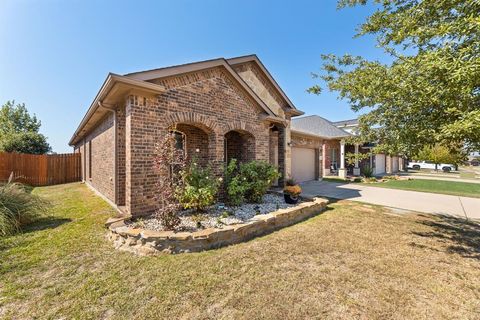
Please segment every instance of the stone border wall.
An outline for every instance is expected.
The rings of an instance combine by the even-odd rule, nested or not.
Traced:
[[[130,228],[124,223],[131,217],[119,218],[111,218],[107,221],[106,225],[109,230],[108,238],[113,242],[116,249],[135,253],[141,255],[146,255],[195,252],[217,248],[246,241],[253,238],[296,223],[306,219],[319,213],[324,210],[329,200],[319,198],[315,198],[311,201],[301,203],[294,207],[279,210],[266,214],[259,215],[252,218],[244,223],[225,226],[223,229],[211,228],[193,232],[156,231],[134,228]]]

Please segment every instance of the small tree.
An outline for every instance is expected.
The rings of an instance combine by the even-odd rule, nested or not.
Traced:
[[[186,163],[185,156],[183,150],[177,148],[175,138],[173,134],[167,133],[162,141],[156,145],[156,154],[154,160],[154,166],[159,176],[156,186],[157,190],[156,194],[156,198],[158,205],[154,215],[161,221],[166,230],[172,230],[179,225],[181,221],[177,214],[181,207],[175,196],[175,190],[181,186],[182,180],[179,173],[186,168]]]
[[[432,161],[435,165],[435,171],[439,170],[438,169],[438,165],[442,163],[451,163],[456,164],[457,160],[454,153],[448,148],[440,144],[436,144],[431,146],[425,146],[418,152],[417,157],[419,160]]]
[[[371,152],[367,153],[356,153],[358,154],[348,152],[348,153],[345,154],[345,158],[348,165],[354,165],[357,159],[360,163],[362,160],[369,159],[372,154]]]
[[[43,154],[49,152],[51,148],[44,135],[39,133],[41,122],[37,119],[35,115],[31,116],[25,106],[25,104],[17,104],[16,106],[14,101],[7,101],[0,109],[0,151],[11,152],[15,152],[35,154]]]

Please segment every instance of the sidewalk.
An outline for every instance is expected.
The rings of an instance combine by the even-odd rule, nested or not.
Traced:
[[[302,195],[310,197],[319,196],[356,201],[408,210],[434,214],[447,214],[465,217],[471,219],[480,219],[480,198],[472,198],[421,192],[373,187],[359,184],[316,181],[311,181],[300,184],[303,190]]]

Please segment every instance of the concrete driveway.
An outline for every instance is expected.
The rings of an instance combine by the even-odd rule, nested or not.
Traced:
[[[314,181],[310,181],[301,184],[303,192],[302,195],[310,197],[319,196],[357,201],[401,209],[421,212],[435,214],[447,214],[465,217],[472,219],[480,219],[480,198],[474,198],[410,191],[374,187],[361,184]]]

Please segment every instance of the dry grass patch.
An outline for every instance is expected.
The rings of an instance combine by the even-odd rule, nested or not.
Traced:
[[[268,319],[289,318],[366,319],[447,318],[478,319],[480,314],[480,227],[478,223],[450,217],[435,217],[423,215],[385,215],[388,209],[345,201],[334,203],[325,213],[306,221],[245,243],[207,252],[155,257],[140,257],[113,250],[106,238],[102,223],[114,212],[80,183],[36,189],[38,194],[48,198],[55,204],[49,221],[36,222],[26,233],[0,240],[0,318],[28,319],[33,318],[123,319],[128,318],[168,318],[201,319],[210,318],[241,319],[264,318]]]

